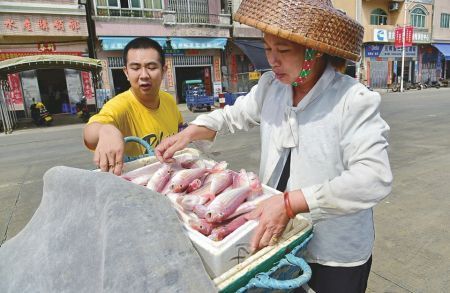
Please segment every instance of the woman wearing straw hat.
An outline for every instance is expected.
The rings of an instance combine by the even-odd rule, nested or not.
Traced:
[[[270,0],[266,1],[243,0],[235,16],[235,20],[263,31],[266,54],[273,71],[265,73],[248,94],[237,99],[235,104],[198,117],[182,132],[166,139],[156,149],[156,154],[161,161],[170,161],[175,151],[182,149],[191,141],[206,140],[213,141],[216,135],[259,125],[261,134],[261,147],[260,178],[263,183],[275,187],[285,194],[270,198],[250,214],[249,218],[259,218],[259,225],[253,237],[251,245],[254,250],[276,243],[289,221],[295,214],[308,212],[314,225],[314,236],[304,253],[314,272],[308,286],[317,292],[364,292],[370,271],[374,234],[372,207],[390,193],[392,178],[387,152],[387,136],[389,127],[379,114],[380,96],[352,78],[336,71],[347,59],[358,61],[363,35],[363,27],[333,7],[330,0]]]

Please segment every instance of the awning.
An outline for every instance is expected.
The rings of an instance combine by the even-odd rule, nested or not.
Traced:
[[[44,69],[55,68],[72,69],[86,71],[100,71],[102,68],[100,60],[77,56],[65,55],[36,55],[32,56],[20,57],[0,61],[0,77],[5,76],[8,74],[35,69]]]
[[[267,60],[265,52],[263,43],[261,40],[239,39],[235,39],[233,42],[239,47],[250,60],[254,66],[256,70],[270,70],[271,68]]]
[[[227,40],[226,38],[192,38],[170,37],[171,44],[173,49],[224,49],[226,44]],[[123,50],[128,43],[136,37],[98,37],[102,42],[102,48],[104,51],[117,50]],[[168,39],[169,38],[163,37],[149,37],[156,41],[164,48]]]
[[[434,43],[436,44],[431,44],[435,47],[444,55],[445,59],[446,60],[450,60],[450,44],[438,43]]]

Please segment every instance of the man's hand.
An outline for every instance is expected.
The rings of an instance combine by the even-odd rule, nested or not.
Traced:
[[[122,174],[124,149],[125,145],[123,136],[121,132],[114,126],[109,124],[103,124],[99,130],[99,139],[95,151],[93,161],[102,171],[115,173],[116,176]]]

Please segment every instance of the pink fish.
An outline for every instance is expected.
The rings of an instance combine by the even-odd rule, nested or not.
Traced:
[[[203,204],[197,204],[199,205],[195,205],[192,211],[196,214],[199,218],[204,219],[207,211],[207,206]]]
[[[251,193],[253,189],[249,186],[243,186],[245,187],[236,188],[220,194],[209,204],[205,218],[209,222],[221,222],[233,213],[247,198]]]
[[[236,217],[242,214],[244,214],[252,211],[257,208],[257,203],[256,203],[253,201],[247,201],[243,203],[231,214],[224,220],[228,220]]]
[[[238,228],[247,222],[246,216],[245,214],[240,216],[228,223],[224,225],[222,225],[212,229],[208,238],[209,238],[215,241],[219,241],[222,240]]]
[[[212,177],[211,182],[211,192],[215,195],[219,194],[221,192],[228,187],[233,184],[233,173],[235,172],[228,170],[224,170],[224,171],[209,175]]]
[[[195,205],[199,205],[205,204],[210,201],[214,199],[216,197],[210,191],[211,186],[211,182],[210,182],[206,184],[205,184],[198,189],[192,192],[187,194],[182,198],[180,199],[178,203],[187,211],[192,211]]]
[[[209,223],[203,219],[199,219],[201,220],[189,220],[189,223],[192,228],[206,236],[210,235],[212,230],[216,227],[217,227],[217,224],[211,223]]]
[[[186,191],[188,192],[186,193],[189,193],[200,188],[201,187],[203,183],[201,179],[196,179],[192,181],[188,186]]]
[[[173,172],[174,172],[171,165],[169,164],[163,164],[160,169],[158,169],[148,182],[147,184],[147,188],[151,189],[157,192],[161,192],[164,188],[171,177]]]
[[[171,179],[169,183],[170,188],[174,192],[181,192],[187,189],[188,186],[192,181],[201,177],[206,173],[209,171],[205,168],[197,168],[193,169],[185,169],[181,170],[174,175]]]

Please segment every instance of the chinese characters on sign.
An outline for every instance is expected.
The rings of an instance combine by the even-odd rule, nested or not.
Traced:
[[[19,74],[15,73],[17,74],[9,74],[8,77],[8,82],[10,87],[10,91],[9,96],[10,100],[9,100],[14,106],[15,110],[24,110],[23,105],[23,98],[20,80]]]
[[[39,19],[38,21],[38,25],[41,30],[44,31],[49,31],[49,27],[48,22],[46,19]]]
[[[56,30],[61,31],[65,31],[64,21],[62,19],[58,18],[59,19],[54,20],[53,25]]]
[[[52,52],[56,51],[56,47],[54,43],[38,43],[38,51],[43,52]]]
[[[17,27],[14,20],[10,18],[9,18],[4,21],[4,25],[8,30],[12,30],[16,28],[17,28]]]
[[[174,86],[173,69],[173,60],[172,58],[168,58],[166,59],[167,69],[166,73],[167,87],[169,88],[173,88]]]
[[[401,48],[403,45],[403,30],[405,29],[405,44],[404,42],[405,47],[409,47],[412,46],[413,38],[413,27],[411,26],[407,26],[404,28],[402,27],[397,27],[395,30],[395,39],[394,43],[396,48]]]
[[[7,34],[14,34],[21,33],[38,35],[43,32],[57,32],[61,34],[68,33],[85,34],[88,32],[84,21],[77,18],[78,17],[60,16],[47,16],[29,15],[7,16],[0,13],[0,34],[4,33]]]
[[[214,56],[213,59],[214,78],[214,81],[221,81],[221,75],[220,70],[221,66],[220,61],[220,57],[218,56]]]
[[[80,29],[80,22],[76,20],[72,19],[69,22],[69,28],[73,31],[74,31],[78,32]]]
[[[81,73],[84,95],[86,98],[88,104],[94,104],[93,89],[92,90],[91,78],[91,74],[88,72],[82,71]]]
[[[396,58],[396,57],[400,58],[402,54],[402,52],[401,48],[395,48],[395,45],[368,45],[366,46],[365,47],[365,56],[367,57],[376,58],[380,57],[381,58]],[[411,46],[405,48],[405,56],[408,57],[417,58],[417,53],[418,51],[417,46]]]

